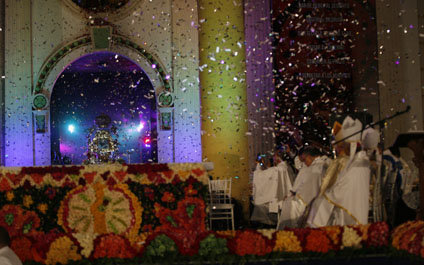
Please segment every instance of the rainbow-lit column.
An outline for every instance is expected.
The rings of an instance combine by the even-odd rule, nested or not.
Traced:
[[[243,1],[239,0],[229,1],[211,1],[199,0],[199,21],[200,29],[199,33],[200,51],[200,74],[202,117],[202,137],[203,159],[214,163],[215,168],[211,173],[214,178],[233,178],[233,196],[242,203],[245,217],[248,213],[249,192],[248,185],[249,180],[248,147],[247,102],[246,98],[244,28]]]

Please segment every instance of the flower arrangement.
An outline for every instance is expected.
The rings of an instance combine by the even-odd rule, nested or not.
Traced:
[[[0,168],[0,225],[6,227],[12,237],[11,246],[23,261],[49,264],[91,261],[106,259],[130,259],[140,257],[142,261],[168,260],[172,258],[191,260],[224,259],[231,256],[245,259],[283,254],[322,255],[347,248],[358,249],[369,247],[387,247],[389,243],[389,229],[386,223],[376,223],[368,225],[340,227],[336,226],[313,229],[292,229],[280,231],[268,230],[249,230],[212,232],[206,229],[206,207],[205,203],[208,193],[206,172],[200,164],[166,164],[132,165],[107,164],[72,167]],[[424,222],[410,222],[394,230],[392,246],[423,256],[422,245]]]
[[[424,257],[424,221],[410,221],[403,224],[394,229],[392,236],[392,246],[397,249],[406,251],[409,253],[417,255]]]

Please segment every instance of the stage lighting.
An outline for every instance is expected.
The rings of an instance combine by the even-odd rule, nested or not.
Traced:
[[[143,122],[139,122],[141,123],[137,126],[137,131],[140,132],[141,132],[141,131],[144,127],[144,123]]]
[[[151,139],[150,135],[147,135],[143,137],[143,142],[145,147],[149,148],[151,147],[150,143],[151,145]]]
[[[69,124],[71,125],[68,125],[68,130],[71,134],[72,133],[75,131],[75,126],[73,124]]]

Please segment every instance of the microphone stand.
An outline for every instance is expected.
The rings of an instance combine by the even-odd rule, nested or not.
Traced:
[[[378,124],[380,125],[382,124],[383,126],[385,122],[392,119],[396,117],[404,114],[410,111],[411,107],[408,105],[404,111],[399,111],[394,114],[393,115],[375,122],[367,124],[360,130],[333,143],[333,145],[335,145],[357,134],[361,133],[368,128],[372,127]]]

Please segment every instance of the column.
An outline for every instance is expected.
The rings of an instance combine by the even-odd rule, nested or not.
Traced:
[[[249,162],[248,153],[248,139],[246,135],[248,131],[247,120],[246,77],[244,34],[243,1],[239,0],[229,1],[211,1],[199,0],[199,14],[200,74],[202,117],[202,136],[203,160],[213,162],[215,169],[210,173],[215,178],[233,178],[233,196],[242,204],[245,216],[248,215],[249,196],[248,183]]]
[[[275,144],[273,135],[274,129],[274,94],[272,55],[272,41],[270,35],[271,31],[271,1],[267,0],[244,0],[245,12],[245,28],[246,50],[246,74],[248,110],[248,126],[249,132],[248,136],[249,144],[249,164],[252,175],[255,165],[255,161],[258,153],[270,155],[269,152],[272,152]]]
[[[379,78],[380,110],[380,117],[383,118],[392,115],[397,111],[404,110],[408,104],[411,106],[411,111],[401,117],[396,118],[388,122],[387,127],[383,132],[385,137],[384,142],[386,147],[391,146],[399,133],[414,129],[421,130],[423,126],[422,94],[420,72],[420,58],[418,26],[418,0],[412,0],[410,1],[391,1],[389,5],[386,1],[376,1],[378,44]]]
[[[31,59],[31,1],[24,1],[6,0],[5,17],[5,87],[5,166],[30,166],[34,164],[33,155],[32,109],[31,90],[32,74]]]

